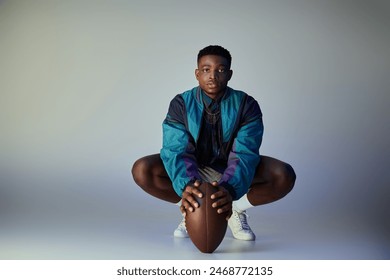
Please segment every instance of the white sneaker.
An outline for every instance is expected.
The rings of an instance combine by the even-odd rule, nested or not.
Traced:
[[[183,218],[181,222],[178,226],[176,230],[175,228],[174,235],[174,237],[183,238],[187,238],[189,237],[188,234],[185,223],[185,218]]]
[[[232,215],[228,221],[228,224],[232,232],[233,236],[237,239],[241,240],[250,241],[255,240],[256,237],[247,222],[247,218],[248,216],[244,210],[241,214],[235,210],[234,209]]]

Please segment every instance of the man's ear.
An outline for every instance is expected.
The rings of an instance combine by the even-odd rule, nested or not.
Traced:
[[[231,79],[233,74],[233,70],[230,69],[229,72],[229,81]]]
[[[198,81],[199,79],[199,69],[195,69],[195,76]]]

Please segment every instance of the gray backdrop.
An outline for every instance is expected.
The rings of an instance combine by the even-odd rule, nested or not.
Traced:
[[[135,185],[129,171],[134,161],[141,156],[159,152],[161,144],[161,125],[170,100],[177,94],[197,85],[194,75],[197,51],[210,44],[219,44],[229,49],[233,57],[231,87],[245,91],[258,100],[264,114],[265,132],[261,153],[281,159],[293,165],[298,177],[294,191],[283,200],[252,211],[251,218],[259,238],[255,244],[267,244],[267,237],[278,236],[278,255],[268,248],[269,255],[262,255],[261,247],[251,251],[251,258],[389,258],[390,136],[389,114],[390,96],[390,1],[202,1],[117,1],[0,1],[0,259],[34,258],[170,258],[181,245],[163,247],[180,219],[179,211],[173,206],[149,197]],[[148,255],[146,232],[154,237],[161,235],[167,238],[153,243]],[[341,245],[356,240],[346,249]]]

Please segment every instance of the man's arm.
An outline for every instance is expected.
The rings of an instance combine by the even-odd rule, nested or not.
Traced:
[[[248,96],[244,109],[240,127],[234,140],[228,159],[228,165],[221,179],[218,183],[229,191],[232,196],[233,200],[237,200],[242,196],[247,193],[254,176],[255,171],[260,160],[259,150],[262,140],[263,132],[264,130],[261,111],[259,105],[253,98]]]
[[[160,155],[166,170],[172,182],[175,192],[181,197],[186,186],[193,184],[196,180],[200,180],[195,154],[195,145],[194,140],[186,129],[186,110],[184,102],[181,96],[178,95],[171,101],[167,116],[163,123],[163,143]]]

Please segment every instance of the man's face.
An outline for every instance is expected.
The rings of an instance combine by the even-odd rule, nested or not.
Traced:
[[[202,89],[210,98],[215,99],[221,95],[223,95],[227,86],[228,82],[232,76],[232,70],[230,70],[227,59],[223,57],[215,55],[207,55],[202,57],[201,57],[198,63],[198,69],[195,70],[195,76],[199,83],[199,85]]]

